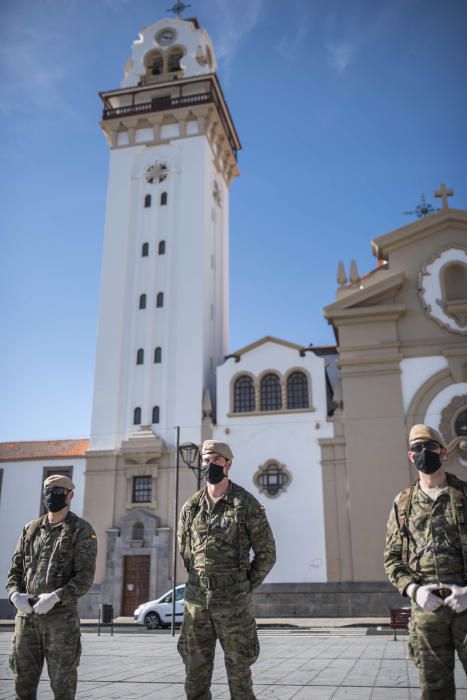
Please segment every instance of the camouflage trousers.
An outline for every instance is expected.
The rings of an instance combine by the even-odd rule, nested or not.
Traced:
[[[467,675],[467,611],[459,614],[444,606],[433,612],[426,612],[413,602],[411,619],[409,625],[409,654],[419,670],[421,691],[421,700],[454,700],[456,696],[454,677],[455,655],[456,651]]]
[[[74,700],[77,682],[77,672],[81,651],[79,617],[75,607],[51,610],[44,615],[18,613],[15,620],[15,630],[10,658],[10,667],[14,676],[16,700],[36,700],[38,686],[45,658],[55,700]]]
[[[255,700],[250,667],[257,660],[259,653],[259,644],[251,606],[251,594],[247,593],[235,598],[233,603],[224,602],[219,605],[208,592],[201,603],[201,595],[196,596],[196,603],[185,599],[184,618],[178,643],[178,650],[184,662],[186,671],[185,692],[188,700],[213,700],[210,690],[216,642],[217,638],[223,648],[231,700]]]

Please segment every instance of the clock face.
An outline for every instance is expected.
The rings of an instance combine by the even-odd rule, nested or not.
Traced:
[[[165,46],[171,43],[175,38],[175,31],[172,29],[168,28],[163,30],[157,35],[157,40],[159,44]]]

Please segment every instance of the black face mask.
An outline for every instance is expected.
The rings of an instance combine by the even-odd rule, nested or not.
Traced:
[[[48,511],[53,513],[57,512],[61,510],[67,505],[66,500],[67,493],[61,490],[58,492],[56,492],[52,489],[48,490],[48,489],[44,491],[43,497],[44,503]]]
[[[414,462],[417,469],[422,472],[426,474],[432,474],[436,472],[441,466],[441,455],[437,453],[424,449],[420,452],[414,454]]]
[[[224,466],[219,465],[211,462],[208,466],[203,469],[203,473],[205,478],[208,483],[212,484],[216,484],[221,482],[225,477],[224,470]]]

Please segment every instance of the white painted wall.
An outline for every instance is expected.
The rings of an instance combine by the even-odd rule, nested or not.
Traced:
[[[72,511],[82,518],[83,510],[85,458],[78,459],[17,461],[9,463],[1,463],[0,466],[3,470],[3,477],[0,507],[0,579],[3,583],[3,590],[0,594],[0,598],[7,598],[4,588],[13,553],[24,526],[28,522],[39,517],[42,488],[42,480],[44,468],[72,467],[72,479],[76,488],[72,503]]]
[[[217,425],[214,432],[214,438],[230,443],[235,457],[231,473],[232,480],[250,491],[265,507],[276,540],[277,550],[277,562],[266,582],[326,582],[326,556],[324,530],[323,488],[322,484],[319,439],[332,436],[332,424],[327,422],[327,411],[324,360],[309,352],[301,358],[297,350],[272,342],[267,342],[242,355],[240,362],[230,359],[217,369]],[[231,381],[238,373],[249,372],[257,376],[269,368],[284,374],[293,368],[306,369],[311,377],[313,412],[295,412],[272,415],[267,412],[259,415],[229,417]],[[292,475],[292,480],[286,492],[275,498],[260,494],[252,479],[258,468],[271,458],[285,465]]]
[[[215,367],[222,361],[227,349],[228,303],[228,190],[222,179],[215,173],[212,150],[205,136],[191,136],[168,145],[131,147],[111,150],[104,245],[93,408],[90,449],[115,449],[136,429],[133,424],[133,409],[139,405],[142,410],[142,424],[151,424],[152,406],[160,406],[160,423],[153,428],[169,445],[174,444],[176,425],[183,427],[183,440],[199,442],[203,389],[208,386],[215,390]],[[145,171],[156,162],[168,164],[168,178],[157,185],[145,182]],[[215,180],[221,191],[222,205],[216,204],[213,195]],[[145,350],[144,365],[136,365],[136,354],[139,347]],[[154,348],[162,347],[162,364],[154,364]],[[161,290],[164,294],[164,308],[156,308],[156,296]],[[166,255],[157,255],[159,240],[166,240]],[[147,294],[146,310],[139,310],[139,296]],[[143,242],[149,242],[149,257],[141,257]],[[167,191],[168,206],[160,206],[160,194]],[[144,209],[144,196],[151,193],[152,206]]]
[[[455,397],[460,396],[467,396],[467,382],[462,383],[452,384],[439,392],[429,405],[426,412],[424,420],[425,423],[438,429],[441,421],[441,414],[444,408],[446,408]]]
[[[416,393],[423,385],[427,381],[438,372],[448,367],[448,363],[446,358],[441,356],[431,356],[427,357],[422,357],[406,358],[400,361],[401,377],[401,386],[402,390],[404,414],[406,414],[411,403]]]

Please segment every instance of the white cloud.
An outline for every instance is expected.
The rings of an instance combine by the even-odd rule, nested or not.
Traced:
[[[344,72],[351,62],[354,57],[356,50],[356,46],[352,44],[349,40],[345,40],[338,42],[328,42],[325,47],[329,65],[339,73]]]
[[[213,18],[215,28],[212,35],[218,61],[223,66],[227,83],[229,77],[233,59],[241,44],[249,33],[253,31],[259,21],[263,7],[264,0],[228,0],[209,0],[209,13]]]

